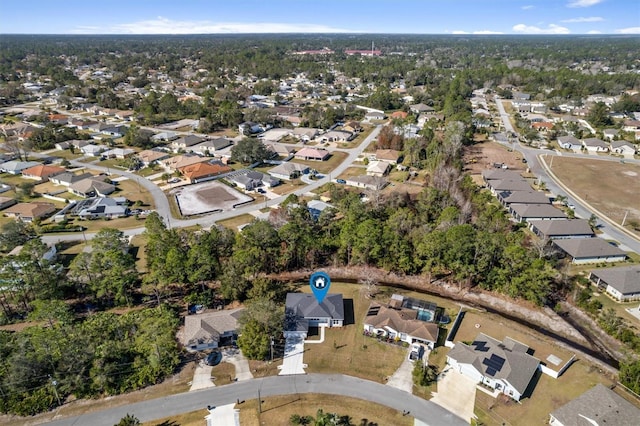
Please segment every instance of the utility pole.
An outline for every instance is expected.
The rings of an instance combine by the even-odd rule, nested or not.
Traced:
[[[51,380],[51,384],[53,387],[54,393],[56,397],[58,403],[58,407],[62,405],[57,391],[57,381],[55,380]],[[48,377],[51,379],[51,376]]]
[[[260,415],[262,411],[261,410],[261,404],[260,389],[258,389],[258,412]]]
[[[273,352],[274,340],[273,336],[270,336],[270,348],[271,360],[271,364],[273,361]]]

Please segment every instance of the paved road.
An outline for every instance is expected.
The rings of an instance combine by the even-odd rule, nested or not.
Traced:
[[[553,169],[552,158],[559,155],[582,158],[595,159],[603,161],[620,162],[620,158],[596,156],[576,153],[561,153],[552,150],[529,147],[519,143],[517,133],[513,128],[509,120],[509,115],[505,112],[501,100],[496,97],[496,104],[505,129],[516,134],[516,138],[511,138],[515,146],[509,143],[503,143],[503,145],[519,150],[527,160],[527,164],[532,173],[544,181],[549,191],[555,194],[568,195],[568,202],[576,206],[575,210],[576,216],[587,219],[594,213],[598,218],[597,225],[605,238],[614,240],[620,243],[622,249],[640,253],[640,240],[634,235],[629,233],[608,218],[606,212],[597,211],[593,206],[589,205],[585,195],[575,194],[552,174]],[[640,160],[630,159],[624,162],[640,164]]]
[[[101,172],[124,176],[143,186],[150,192],[154,199],[156,210],[163,219],[166,225],[170,227],[186,227],[199,225],[206,229],[213,226],[216,222],[254,211],[260,208],[273,206],[281,203],[289,194],[268,200],[263,204],[252,204],[238,208],[191,219],[184,220],[172,218],[168,199],[164,193],[158,186],[146,179],[132,173],[117,169],[104,167],[97,164],[83,162],[76,160],[70,162],[75,167],[84,167]],[[347,152],[348,156],[343,162],[328,174],[317,180],[294,192],[297,195],[303,195],[314,190],[331,181],[331,176],[336,177],[347,169],[364,150],[378,135],[383,126],[379,124],[358,147],[351,149],[336,149],[335,151]],[[84,238],[91,239],[95,233],[85,233],[85,235],[77,234],[46,235],[42,238],[44,242],[51,243],[79,240]],[[144,231],[144,227],[123,230],[124,234],[128,236],[140,234]]]
[[[142,423],[201,409],[203,412],[208,405],[219,406],[257,398],[259,392],[261,397],[281,395],[292,395],[309,393],[343,395],[381,404],[399,411],[408,410],[412,416],[432,426],[442,425],[451,426],[468,424],[460,418],[436,404],[400,390],[374,382],[345,375],[333,375],[312,374],[301,376],[275,376],[245,381],[198,391],[184,393],[86,414],[80,416],[57,420],[47,424],[57,426],[86,425],[98,426],[102,425],[111,426],[128,413],[135,415]],[[318,406],[322,404],[320,398]],[[362,413],[363,418],[367,413]]]

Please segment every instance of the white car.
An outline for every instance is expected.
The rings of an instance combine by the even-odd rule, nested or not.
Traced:
[[[411,350],[408,356],[409,361],[415,361],[421,359],[424,351],[424,349],[422,345],[415,343],[414,342],[411,346]]]

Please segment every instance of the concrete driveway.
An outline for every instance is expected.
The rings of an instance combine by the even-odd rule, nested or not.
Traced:
[[[208,366],[201,360],[196,367],[194,373],[193,379],[189,391],[204,389],[215,386],[211,378],[212,366]]]
[[[407,392],[412,393],[413,383],[412,372],[415,364],[409,360],[407,356],[405,356],[401,365],[388,380],[386,384],[387,385]],[[419,360],[415,362],[423,362]]]
[[[236,381],[249,380],[253,378],[247,359],[243,355],[239,348],[228,348],[221,350],[223,357],[222,361],[230,363],[235,366],[236,377]]]
[[[430,401],[437,404],[460,417],[469,422],[475,418],[474,411],[476,388],[476,382],[453,369],[447,368],[438,376],[437,387],[438,391],[433,393],[433,397]]]
[[[285,351],[282,365],[277,368],[280,370],[279,375],[293,375],[306,374],[304,369],[306,366],[303,361],[304,347],[304,341],[302,336],[290,336],[286,338],[285,347]]]

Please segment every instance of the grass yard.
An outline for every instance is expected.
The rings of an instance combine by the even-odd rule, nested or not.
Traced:
[[[294,179],[290,181],[282,181],[282,183],[275,187],[270,189],[273,192],[279,195],[284,195],[292,192],[306,185],[299,179]]]
[[[623,163],[619,162],[561,156],[555,156],[552,163],[550,158],[545,158],[546,163],[551,165],[552,171],[566,186],[600,212],[616,222],[621,224],[626,214],[626,229],[634,233],[634,229],[628,224],[633,221],[640,222],[640,204],[638,176],[640,176],[640,165],[627,162]],[[640,236],[640,232],[635,231],[636,235]]]
[[[235,371],[235,367],[232,363],[222,362],[212,368],[211,376],[213,381],[216,386],[220,386],[232,383],[233,379],[236,375]]]
[[[382,383],[397,370],[406,354],[406,349],[402,347],[379,342],[375,339],[363,335],[363,320],[370,303],[360,291],[361,286],[341,283],[332,283],[331,293],[342,293],[347,307],[352,299],[355,323],[338,328],[325,329],[325,342],[321,344],[305,344],[304,362],[308,364],[307,373],[334,373],[350,375]],[[309,285],[299,287],[302,292],[310,292]],[[349,317],[348,309],[345,309],[345,316]]]
[[[223,220],[216,223],[237,232],[239,226],[251,223],[255,218],[255,217],[249,214],[241,214],[243,215],[236,216],[229,219]]]
[[[349,167],[342,173],[338,176],[335,178],[339,178],[343,179],[351,177],[358,176],[366,175],[366,167],[356,167],[350,166],[352,167]]]
[[[536,425],[547,424],[550,413],[583,393],[597,384],[601,383],[607,386],[612,384],[596,367],[582,360],[578,360],[561,376],[557,379],[541,374],[530,398],[523,399],[518,403],[509,399],[494,398],[480,391],[476,393],[475,413],[482,424],[491,425]]]
[[[636,327],[640,328],[640,320],[625,310],[631,308],[636,308],[639,302],[637,301],[621,303],[615,301],[609,297],[603,292],[597,291],[596,287],[592,285],[591,289],[593,289],[592,298],[601,302],[603,306],[603,310],[610,308],[614,309],[617,315],[621,317],[631,325],[635,325]]]
[[[327,161],[314,161],[310,160],[308,161],[300,160],[296,159],[291,161],[293,162],[306,165],[314,169],[318,170],[319,173],[327,174],[337,167],[339,165],[348,157],[347,153],[339,151],[333,151],[330,157]]]

